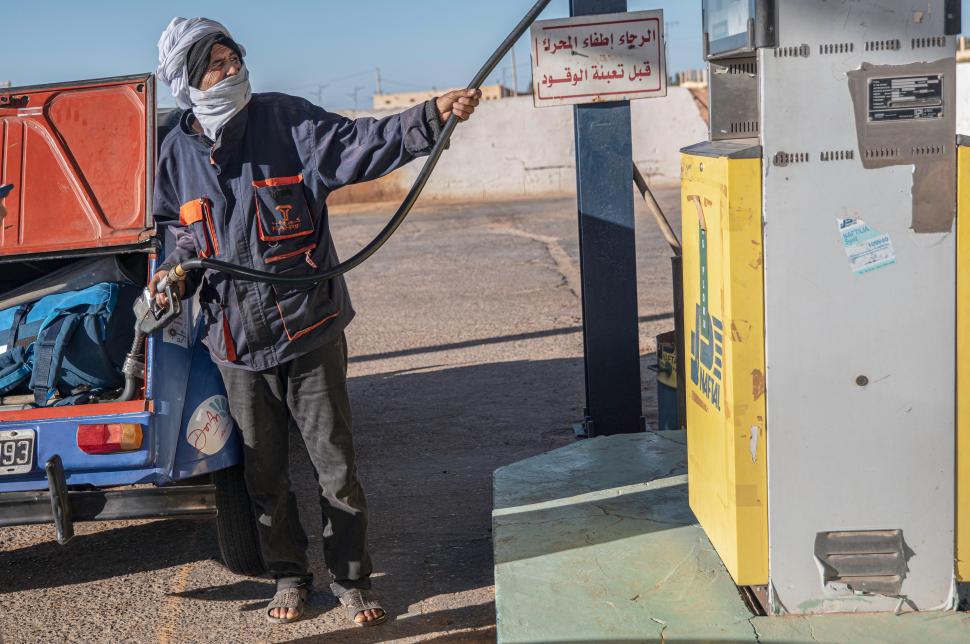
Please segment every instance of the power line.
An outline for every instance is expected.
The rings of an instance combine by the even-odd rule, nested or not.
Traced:
[[[383,84],[388,84],[395,85],[401,87],[414,89],[419,90],[427,89],[427,85],[424,85],[415,83],[399,81],[382,77]]]
[[[306,88],[314,88],[314,93],[317,93],[319,87],[322,86],[326,87],[332,84],[366,75],[372,74],[374,70],[368,70],[335,78],[327,79],[305,83],[297,86],[293,86],[279,91],[284,92],[292,92]]]
[[[358,93],[362,90],[366,88],[358,86],[354,88],[353,92],[348,94],[348,97],[353,97],[354,105],[354,111],[358,111]]]
[[[325,79],[321,82],[329,84],[351,79],[362,76],[366,75],[370,75],[373,71],[372,69],[368,69],[363,71],[335,78]]]

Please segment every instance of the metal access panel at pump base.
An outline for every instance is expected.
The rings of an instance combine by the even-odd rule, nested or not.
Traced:
[[[0,234],[0,257],[77,253],[105,247],[115,248],[140,244],[148,239],[152,226],[150,209],[154,164],[155,105],[153,76],[139,75],[115,78],[5,89],[0,92],[0,183],[15,185],[4,201],[7,212]]]

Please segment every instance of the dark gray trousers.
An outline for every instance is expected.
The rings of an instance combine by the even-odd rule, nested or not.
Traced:
[[[357,475],[351,428],[351,410],[346,386],[347,348],[345,337],[275,368],[257,372],[220,366],[227,391],[231,413],[242,434],[245,450],[245,480],[255,509],[263,557],[270,573],[284,586],[312,582],[307,557],[308,540],[300,521],[295,497],[290,486],[289,472],[288,425],[293,422],[303,437],[318,482],[323,521],[324,558],[331,577],[331,589],[338,595],[350,588],[369,588],[372,566],[366,543],[367,515],[365,496]]]

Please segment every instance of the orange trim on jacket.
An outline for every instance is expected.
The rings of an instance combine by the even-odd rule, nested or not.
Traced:
[[[298,175],[289,177],[269,178],[262,180],[256,180],[252,181],[253,188],[268,187],[273,187],[291,185],[299,183],[303,181],[303,176],[302,173]]]
[[[220,255],[217,234],[216,236],[211,207],[211,203],[206,197],[203,201],[202,207],[206,227],[208,230],[215,257]]]
[[[291,258],[301,254],[306,254],[313,250],[318,246],[314,243],[294,251],[275,256],[267,257],[264,261],[269,264]]]
[[[339,316],[341,312],[340,310],[324,318],[312,325],[293,334],[286,326],[285,318],[283,312],[278,303],[276,304],[284,329],[289,340],[293,341],[313,331],[330,320]]]
[[[225,359],[230,362],[236,362],[238,359],[235,343],[225,313],[225,307],[220,305],[222,317],[222,322],[224,337],[226,348],[226,354]]]
[[[179,213],[179,221],[182,226],[187,226],[202,221],[204,216],[203,209],[204,197],[198,199],[194,199],[181,205]]]

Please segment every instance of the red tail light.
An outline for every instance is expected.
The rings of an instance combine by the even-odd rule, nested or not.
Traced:
[[[77,433],[77,446],[87,454],[107,454],[137,450],[141,447],[143,436],[141,425],[129,423],[114,423],[108,424],[79,425]]]

